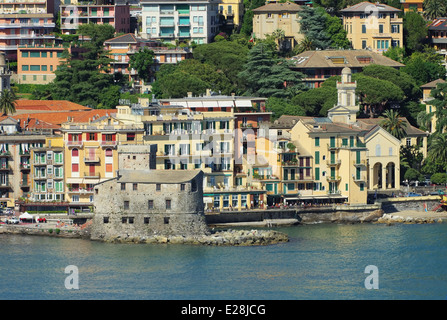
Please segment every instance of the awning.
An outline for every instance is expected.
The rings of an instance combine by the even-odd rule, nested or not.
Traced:
[[[233,101],[217,101],[218,106],[221,107],[234,107]]]
[[[236,100],[236,107],[251,107],[253,106],[250,100]]]
[[[67,178],[66,181],[66,183],[71,184],[80,184],[84,183],[83,178]]]

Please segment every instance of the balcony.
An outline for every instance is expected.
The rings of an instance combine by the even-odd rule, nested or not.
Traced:
[[[330,195],[341,195],[341,190],[328,190],[327,194]]]
[[[98,172],[84,172],[84,178],[100,178],[100,173]]]
[[[20,166],[20,170],[30,170],[31,165],[28,163],[21,163]]]
[[[8,164],[1,164],[0,167],[0,171],[11,171],[12,169],[12,167]]]
[[[10,182],[6,182],[4,183],[0,183],[0,189],[13,189],[12,184]]]
[[[69,148],[72,147],[82,147],[83,145],[83,141],[69,141],[68,140],[67,145]]]
[[[329,166],[337,166],[341,165],[341,160],[339,159],[336,160],[334,159],[330,160],[327,160],[326,162],[328,167]]]
[[[100,161],[100,159],[99,155],[89,155],[84,157],[84,162],[89,163],[95,163]]]
[[[367,163],[366,159],[365,159],[358,161],[354,160],[353,163],[354,166],[364,166],[364,168],[367,164]]]
[[[11,152],[9,151],[2,151],[4,152],[0,152],[0,157],[9,157],[11,156]]]
[[[328,182],[337,182],[341,181],[341,177],[339,176],[328,176],[326,177]]]
[[[117,141],[101,141],[101,146],[104,147],[116,147],[117,145]]]
[[[362,175],[359,176],[355,175],[354,174],[353,179],[356,182],[366,182],[366,176]]]

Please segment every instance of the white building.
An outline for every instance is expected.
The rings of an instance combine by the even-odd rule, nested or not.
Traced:
[[[142,37],[149,39],[158,39],[167,42],[175,43],[177,41],[193,41],[199,44],[210,42],[219,31],[218,0],[188,0],[184,1],[170,0],[157,1],[153,0],[141,0],[142,12]]]

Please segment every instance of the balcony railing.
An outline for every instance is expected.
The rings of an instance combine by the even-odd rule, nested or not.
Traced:
[[[339,159],[335,160],[327,160],[327,165],[330,166],[337,166],[341,164],[341,160]]]
[[[98,172],[84,172],[84,178],[100,178],[100,173]]]
[[[91,162],[89,163],[95,162],[99,162],[100,160],[100,159],[99,155],[89,155],[84,157],[84,162]]]
[[[117,141],[101,141],[101,146],[106,147],[116,147],[117,145]]]
[[[327,176],[327,181],[330,182],[337,182],[341,180],[341,177],[339,176]]]
[[[362,175],[360,176],[354,176],[353,178],[355,182],[365,182],[366,180],[366,176]]]
[[[83,145],[83,141],[68,141],[67,144],[68,147],[82,147]]]
[[[12,167],[8,164],[1,164],[0,166],[0,170],[3,171],[8,171],[12,170]]]
[[[355,160],[353,161],[353,165],[356,166],[366,166],[367,162],[366,164],[366,159],[364,159],[359,161]]]

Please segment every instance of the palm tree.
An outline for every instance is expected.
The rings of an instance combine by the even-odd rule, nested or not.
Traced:
[[[389,109],[384,112],[384,119],[378,124],[382,127],[395,137],[400,140],[407,135],[405,129],[407,124],[406,123],[401,117],[400,119],[399,113],[394,111],[393,109]]]
[[[447,6],[445,2],[445,0],[424,0],[423,2],[424,14],[425,18],[429,20],[432,20],[440,17],[444,17],[446,15],[447,11]]]
[[[294,53],[299,54],[305,51],[315,50],[315,46],[312,40],[307,37],[306,37],[298,44],[299,45],[295,48]]]
[[[0,111],[4,114],[2,115],[6,115],[9,113],[13,114],[16,110],[16,104],[17,96],[16,96],[14,91],[10,89],[4,89],[0,94]]]
[[[428,156],[431,160],[435,162],[446,163],[447,161],[447,133],[436,133],[436,134],[432,141],[428,152]]]

